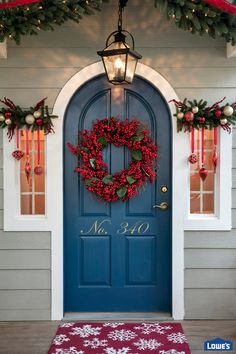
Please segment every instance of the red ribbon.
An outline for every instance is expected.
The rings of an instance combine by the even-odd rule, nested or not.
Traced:
[[[37,159],[38,157],[37,163],[38,161],[37,165],[39,166],[40,164],[40,128],[38,128],[37,133],[37,156],[38,154]]]
[[[219,101],[218,101],[211,106],[212,107],[207,108],[207,112],[208,111],[218,108],[219,104],[223,102],[226,98],[225,96],[224,98]]]
[[[203,154],[201,154],[202,166],[204,166],[204,161],[205,163],[204,156],[204,127],[202,127],[202,137],[201,135],[202,141],[202,149],[201,153]]]
[[[214,7],[224,12],[231,14],[236,15],[236,6],[232,4],[227,1],[223,0],[204,0],[205,2]]]
[[[16,128],[16,145],[17,151],[19,148],[19,130],[20,129]]]
[[[214,128],[214,145],[216,146],[218,143],[218,128]]]
[[[191,133],[191,150],[193,154],[194,152],[195,148],[194,144],[195,146],[195,130],[193,126]]]
[[[29,157],[29,134],[28,136],[29,132],[27,128],[26,131],[26,156]]]
[[[28,5],[33,3],[37,3],[45,1],[43,0],[18,0],[16,1],[12,1],[4,3],[1,3],[0,5],[0,9],[15,8],[13,7]]]

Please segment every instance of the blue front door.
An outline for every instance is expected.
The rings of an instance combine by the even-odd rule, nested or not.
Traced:
[[[91,311],[95,312],[128,311],[164,311],[171,312],[171,155],[171,131],[170,114],[167,103],[160,93],[150,83],[136,76],[132,85],[122,86],[116,86],[110,85],[103,75],[95,78],[79,89],[72,98],[67,108],[64,129],[64,257],[64,308],[65,312]],[[93,120],[110,116],[117,116],[122,119],[135,117],[148,126],[159,147],[158,173],[156,183],[148,184],[140,191],[139,195],[127,202],[103,203],[97,200],[93,194],[87,191],[78,174],[74,172],[77,162],[75,156],[68,152],[66,145],[67,141],[76,145],[79,130],[91,129]],[[113,173],[127,167],[130,159],[127,149],[110,146],[104,150],[104,158]],[[152,206],[166,201],[170,207],[164,211]],[[167,186],[167,193],[163,187]]]

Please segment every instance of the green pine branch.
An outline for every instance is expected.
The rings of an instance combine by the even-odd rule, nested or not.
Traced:
[[[37,35],[40,30],[47,31],[53,30],[58,26],[62,25],[69,20],[79,23],[84,16],[93,14],[97,11],[101,11],[101,5],[110,0],[47,0],[41,3],[36,3],[26,6],[22,6],[9,9],[0,10],[0,42],[11,37],[18,45],[22,36],[29,35]],[[200,0],[154,0],[154,5],[166,14],[168,20],[172,20],[178,28],[191,32],[192,34],[207,35],[213,38],[222,37],[228,42],[232,42],[233,46],[236,42],[236,17],[222,12],[214,8]]]

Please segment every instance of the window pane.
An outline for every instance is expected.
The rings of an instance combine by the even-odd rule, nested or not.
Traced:
[[[203,191],[209,191],[214,192],[214,173],[212,172],[208,172],[208,175],[206,179],[203,184]]]
[[[32,195],[22,195],[21,198],[21,214],[23,215],[27,215],[32,214]]]
[[[200,213],[200,194],[191,193],[190,198],[190,213]]]
[[[45,196],[43,195],[36,195],[35,198],[35,214],[44,214],[45,212]]]
[[[192,173],[190,180],[190,187],[191,191],[200,191],[200,181],[199,174],[197,173],[193,174]]]
[[[199,175],[199,171],[202,166],[201,157],[201,130],[195,130],[195,153],[198,157],[198,162],[195,164],[190,164],[190,213],[197,214],[214,214],[215,194],[215,178],[214,167],[212,162],[212,158],[214,151],[214,131],[205,129],[204,133],[205,167],[208,171],[208,175],[204,182],[201,179]]]
[[[20,182],[21,204],[21,214],[28,215],[45,214],[45,138],[44,133],[40,131],[40,144],[38,144],[38,136],[37,132],[29,132],[29,161],[31,168],[31,172],[28,180],[26,176],[25,169],[27,159],[26,154],[26,135],[25,131],[21,131],[20,136],[20,149],[25,153],[24,157],[20,161]],[[35,169],[39,164],[42,169],[42,174],[35,173]]]
[[[205,194],[203,197],[203,212],[207,214],[209,213],[213,213],[214,209],[214,195],[212,194]]]

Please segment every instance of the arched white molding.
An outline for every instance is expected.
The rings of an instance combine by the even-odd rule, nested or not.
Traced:
[[[47,185],[48,205],[48,216],[50,221],[52,234],[51,252],[52,286],[51,302],[52,306],[52,320],[60,320],[63,316],[63,121],[66,109],[69,102],[74,93],[87,81],[105,72],[102,64],[103,63],[99,62],[86,67],[73,76],[65,85],[60,92],[56,100],[53,113],[59,116],[55,123],[56,134],[51,136],[48,140],[47,153],[47,171],[48,181]],[[188,168],[185,153],[188,142],[187,134],[178,135],[174,125],[173,130],[173,195],[172,206],[173,210],[172,231],[173,238],[172,245],[173,249],[172,256],[172,317],[177,320],[183,319],[184,315],[184,227],[185,205],[188,181]],[[144,78],[160,91],[167,101],[178,98],[173,88],[163,77],[150,67],[139,63],[136,72],[137,75]],[[175,112],[174,105],[170,105],[171,114]]]

